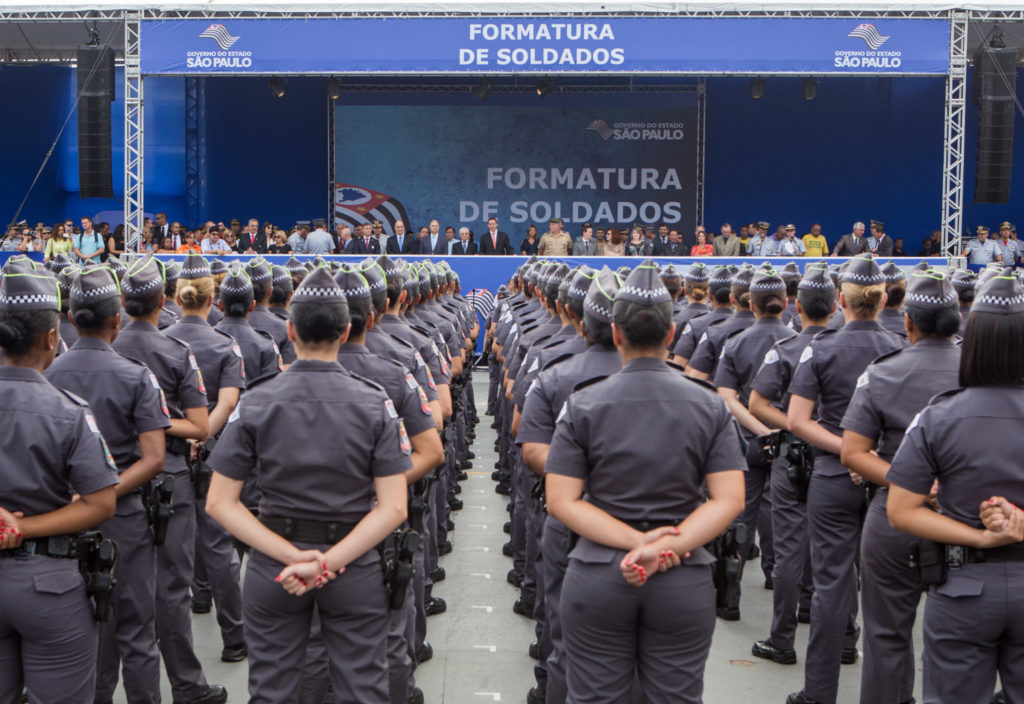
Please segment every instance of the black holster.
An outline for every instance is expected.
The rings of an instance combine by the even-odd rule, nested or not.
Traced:
[[[104,622],[108,620],[112,594],[117,583],[115,572],[120,550],[114,540],[104,538],[99,531],[91,531],[76,537],[79,568],[85,582],[87,595],[94,601],[94,617],[97,622]]]
[[[204,501],[207,497],[212,476],[214,470],[206,463],[217,442],[218,437],[214,436],[208,439],[199,450],[195,459],[188,462],[193,485],[195,498]]]
[[[944,584],[948,577],[948,570],[950,566],[947,555],[947,545],[930,540],[920,539],[913,547],[910,559],[910,567],[918,571],[922,587],[926,589],[932,586],[938,586]],[[955,553],[952,558],[956,559]]]
[[[779,456],[787,465],[786,470],[787,476],[794,489],[797,500],[801,503],[806,503],[809,484],[813,473],[814,461],[813,446],[791,435],[787,435],[786,439],[781,443]]]
[[[729,606],[742,574],[742,562],[739,551],[747,536],[747,527],[743,524],[735,524],[730,526],[706,547],[715,556],[716,560],[713,566],[713,579],[716,592],[716,607],[725,608]]]
[[[155,479],[141,486],[141,495],[155,546],[160,546],[164,544],[170,519],[173,513],[174,480],[172,476],[165,476],[160,479]]]
[[[420,545],[421,540],[419,532],[409,529],[395,533],[396,547],[396,555],[394,559],[388,560],[384,558],[384,549],[381,550],[384,581],[388,591],[390,610],[394,611],[403,608],[405,596],[414,574],[414,556]]]

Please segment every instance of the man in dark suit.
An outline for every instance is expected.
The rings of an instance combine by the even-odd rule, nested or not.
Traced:
[[[864,236],[865,227],[862,222],[856,222],[853,226],[853,231],[849,234],[843,235],[839,242],[833,250],[832,256],[855,256],[867,250],[868,244]]]
[[[894,243],[892,238],[885,233],[884,228],[884,222],[875,220],[870,220],[870,227],[871,236],[868,238],[867,243],[868,248],[875,256],[886,257],[892,256]]]
[[[366,252],[362,250],[362,244],[360,240],[354,237],[351,229],[346,224],[339,227],[337,232],[339,241],[338,247],[342,254],[365,254]]]
[[[470,231],[466,226],[459,229],[459,237],[456,243],[452,247],[452,255],[476,255],[478,252],[477,246],[470,238]]]
[[[684,253],[684,248],[681,236],[677,230],[671,230],[668,235],[668,243],[661,252],[660,256],[682,256]]]
[[[399,220],[395,223],[394,228],[395,234],[388,238],[385,245],[385,249],[388,254],[409,254],[418,252],[418,243],[415,237],[411,234],[407,234],[404,222]]]
[[[514,255],[516,252],[511,245],[508,234],[497,229],[498,224],[496,218],[491,217],[487,222],[487,230],[481,235],[478,247],[480,254],[487,255]]]
[[[420,244],[420,249],[418,253],[428,255],[446,255],[448,251],[448,245],[444,234],[440,232],[439,222],[431,219],[427,234],[419,240]]]
[[[659,226],[657,234],[651,242],[651,252],[653,256],[665,256],[669,255],[669,234],[668,227],[663,224]]]
[[[365,254],[376,255],[380,255],[380,246],[379,239],[371,234],[371,224],[364,224],[360,226],[360,231],[359,239]]]
[[[269,245],[264,234],[260,230],[259,221],[254,218],[249,220],[246,229],[240,232],[237,245],[238,249],[237,251],[245,253],[251,250],[256,253],[263,254],[267,252]]]

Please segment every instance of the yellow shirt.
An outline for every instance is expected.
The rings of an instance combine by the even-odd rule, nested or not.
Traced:
[[[802,238],[806,249],[806,256],[811,257],[820,257],[828,255],[829,251],[826,238],[822,235],[815,236],[807,232]]]
[[[539,243],[539,254],[543,256],[568,256],[571,251],[572,245],[572,239],[568,232],[563,231],[557,235],[549,231],[542,236]]]

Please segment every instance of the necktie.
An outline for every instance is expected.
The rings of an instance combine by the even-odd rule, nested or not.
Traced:
[[[369,244],[369,238],[364,238],[364,242],[365,248],[366,248],[368,252],[370,247]]]
[[[496,232],[492,234],[492,244],[494,249],[496,250]]]

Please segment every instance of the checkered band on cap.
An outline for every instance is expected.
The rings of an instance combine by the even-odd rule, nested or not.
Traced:
[[[122,290],[127,298],[139,298],[147,295],[154,291],[164,287],[164,269],[161,263],[151,255],[137,261],[124,275],[122,283]]]
[[[866,286],[875,285],[885,283],[885,278],[878,264],[870,254],[863,254],[850,259],[840,273],[840,282]]]
[[[750,292],[767,293],[774,293],[785,294],[786,290],[786,285],[780,274],[773,270],[761,270],[756,273],[750,283],[749,288]]]
[[[908,281],[905,304],[932,309],[938,309],[958,306],[958,296],[951,282],[941,271],[935,270],[913,272]]]
[[[58,269],[51,270],[55,275],[63,298],[67,298],[74,278],[82,269],[76,265],[70,264]]]
[[[726,265],[718,265],[713,268],[709,277],[709,287],[713,289],[715,288],[728,287],[732,285],[733,274]]]
[[[165,282],[170,283],[176,281],[180,277],[181,271],[181,265],[176,261],[173,260],[165,262],[164,275]]]
[[[617,274],[605,266],[594,277],[584,300],[584,310],[599,322],[612,323],[612,310],[613,302],[622,284]]]
[[[233,296],[244,295],[253,291],[252,283],[247,271],[241,264],[235,263],[230,267],[228,272],[221,284],[220,291]]]
[[[383,271],[386,279],[391,279],[401,276],[398,264],[385,254],[379,257],[376,261]]]
[[[802,275],[797,264],[794,262],[788,262],[779,272],[781,276],[784,280],[796,279],[800,279]]]
[[[272,286],[282,286],[286,284],[290,288],[292,283],[291,274],[286,268],[276,265],[271,266],[272,274]]]
[[[908,292],[904,298],[905,303],[931,307],[947,307],[948,305],[957,301],[958,297],[954,291],[950,291],[943,297],[939,297],[931,295],[921,294]]]
[[[754,276],[754,272],[753,268],[745,268],[733,276],[731,283],[731,288],[741,291],[749,290],[752,281]]]
[[[582,301],[586,299],[587,293],[594,279],[596,272],[588,266],[584,265],[570,277],[571,279],[567,295],[570,300]]]
[[[211,277],[212,273],[209,265],[206,259],[200,254],[193,252],[189,252],[185,257],[181,267],[180,278],[188,280],[192,280]]]
[[[688,269],[685,275],[685,281],[692,283],[700,283],[709,281],[710,276],[706,265],[698,262],[691,265]]]
[[[12,313],[42,310],[59,310],[61,299],[58,285],[54,277],[41,268],[38,272],[22,271],[8,271],[0,282],[0,311]]]
[[[805,269],[804,274],[798,286],[798,290],[834,290],[835,286],[829,271],[822,267],[810,266]]]
[[[351,301],[356,300],[367,299],[371,297],[371,289],[366,277],[354,266],[343,264],[341,269],[334,274],[334,279],[342,291],[346,299]]]
[[[375,292],[385,290],[387,285],[386,278],[383,270],[374,259],[367,259],[360,263],[358,269],[363,275],[371,292]]]
[[[293,256],[285,263],[285,269],[292,273],[306,273],[307,270],[303,263]]]
[[[661,269],[660,274],[663,281],[667,279],[681,279],[682,275],[673,264],[669,264]]]
[[[885,266],[881,268],[881,272],[886,282],[891,284],[906,280],[907,277],[905,272],[893,262],[888,262]]]
[[[296,290],[292,300],[292,304],[300,303],[338,303],[347,304],[341,288],[334,279],[329,271],[325,268],[318,267],[313,270],[304,280]]]
[[[1024,291],[1018,278],[1012,274],[1004,272],[991,278],[979,289],[971,309],[972,314],[981,312],[1003,314],[1014,314],[1024,312]]]
[[[652,306],[672,301],[671,296],[661,279],[656,264],[651,260],[646,260],[632,271],[615,296],[615,302],[622,301],[636,304]]]
[[[246,272],[252,283],[259,282],[273,279],[270,267],[266,261],[261,258],[257,258],[250,261],[246,267]]]
[[[972,290],[976,288],[978,281],[977,275],[972,270],[958,270],[952,274],[951,280],[953,287],[959,290]]]
[[[217,275],[221,274],[226,273],[228,269],[227,264],[223,261],[218,259],[214,259],[210,264],[211,275]]]
[[[71,282],[70,299],[71,306],[75,308],[95,305],[108,299],[120,297],[120,287],[115,273],[106,267],[92,267],[77,274]]]
[[[105,263],[115,274],[120,280],[127,271],[127,267],[119,258],[114,255],[110,255]]]

